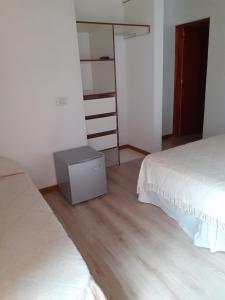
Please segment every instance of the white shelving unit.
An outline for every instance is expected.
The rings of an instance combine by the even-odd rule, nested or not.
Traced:
[[[119,145],[119,137],[117,91],[116,61],[115,54],[115,36],[123,36],[125,40],[150,33],[150,26],[146,25],[109,23],[102,23],[79,21],[77,23],[78,37],[80,56],[83,88],[87,135],[88,141],[90,146],[99,151],[104,151],[106,158],[106,162],[108,166],[120,164]]]

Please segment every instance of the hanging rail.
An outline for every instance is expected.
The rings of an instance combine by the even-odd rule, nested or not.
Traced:
[[[123,27],[128,27],[132,28],[132,27],[137,30],[138,29],[145,28],[146,30],[146,32],[127,32],[117,33],[116,30],[115,31],[115,35],[120,35],[124,36],[124,39],[128,39],[140,36],[146,35],[150,33],[150,25],[142,24],[133,24],[127,23],[129,24],[123,23],[115,23],[99,22],[81,21],[77,21],[77,24],[97,25],[109,25],[114,26],[115,29],[117,28],[120,26]],[[139,29],[138,31],[140,31]]]

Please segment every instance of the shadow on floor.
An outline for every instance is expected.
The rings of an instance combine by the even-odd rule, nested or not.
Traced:
[[[194,134],[194,135],[176,136],[174,136],[162,138],[162,150],[166,150],[172,148],[189,143],[197,141],[202,139],[202,135],[200,134]]]

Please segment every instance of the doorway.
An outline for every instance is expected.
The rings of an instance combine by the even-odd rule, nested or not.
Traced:
[[[209,35],[210,19],[208,18],[202,20],[180,25],[176,27],[176,40],[175,63],[175,81],[174,104],[173,131],[173,135],[178,136],[197,136],[202,137],[203,130],[205,103],[206,79],[207,73],[208,53]]]

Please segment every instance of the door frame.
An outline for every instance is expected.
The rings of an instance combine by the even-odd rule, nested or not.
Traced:
[[[182,87],[183,80],[182,82],[183,68],[183,64],[184,34],[184,30],[185,28],[204,23],[206,23],[210,25],[210,17],[203,19],[183,24],[179,25],[176,26],[175,47],[175,68],[174,89],[174,101],[173,122],[173,135],[178,136],[182,135],[181,134],[181,117],[182,99],[183,85]]]

